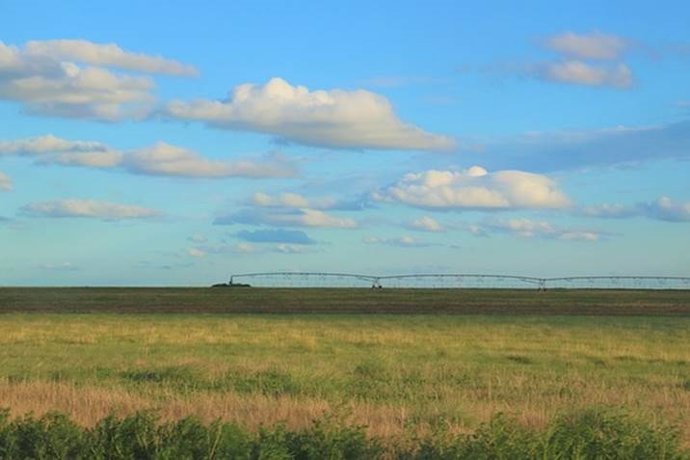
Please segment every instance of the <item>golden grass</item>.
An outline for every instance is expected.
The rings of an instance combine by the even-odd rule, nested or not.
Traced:
[[[438,423],[452,431],[467,432],[499,411],[509,413],[527,426],[542,427],[557,413],[594,406],[615,406],[655,421],[678,424],[685,444],[690,446],[690,318],[567,318],[411,317],[357,316],[347,317],[281,316],[47,315],[4,315],[0,324],[0,407],[8,407],[14,416],[32,412],[38,415],[55,410],[66,413],[87,427],[109,413],[124,415],[144,409],[155,410],[164,420],[193,415],[206,422],[220,418],[252,429],[282,421],[290,428],[302,428],[328,413],[348,423],[366,425],[370,435],[394,437],[411,430],[421,433]],[[262,387],[259,380],[275,374],[277,389]]]
[[[690,391],[665,388],[643,390],[639,388],[594,387],[583,383],[579,395],[561,393],[547,394],[530,388],[529,379],[505,387],[506,382],[497,379],[491,387],[482,390],[454,392],[449,388],[440,388],[438,400],[429,402],[421,409],[414,405],[364,402],[353,400],[334,403],[325,399],[286,395],[270,396],[259,394],[242,394],[230,391],[220,392],[199,392],[183,395],[165,388],[151,388],[144,391],[60,382],[31,381],[27,382],[0,382],[0,405],[10,408],[11,416],[20,416],[30,413],[41,415],[51,411],[58,411],[69,415],[82,426],[92,426],[105,416],[112,413],[122,416],[142,410],[153,410],[164,420],[173,420],[193,415],[206,423],[218,419],[235,422],[251,430],[281,422],[291,429],[304,428],[325,415],[335,416],[347,423],[367,426],[368,435],[383,437],[396,437],[412,429],[419,434],[426,432],[434,423],[443,423],[450,432],[468,432],[479,422],[487,421],[498,412],[509,413],[525,426],[542,428],[557,414],[578,408],[597,406],[625,407],[649,420],[660,423],[672,422],[679,427],[684,444],[690,447]],[[515,399],[506,398],[504,393],[511,390],[516,392]],[[466,414],[467,418],[452,418],[453,414]],[[502,385],[499,395],[495,389]]]

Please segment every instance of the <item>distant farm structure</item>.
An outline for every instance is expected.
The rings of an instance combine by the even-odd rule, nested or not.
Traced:
[[[402,288],[446,288],[529,289],[545,290],[550,289],[677,289],[683,290],[690,289],[690,277],[670,276],[641,276],[627,275],[551,277],[540,277],[504,274],[452,273],[424,273],[379,275],[332,272],[289,272],[262,272],[233,274],[227,284],[213,285],[227,287],[339,287]]]

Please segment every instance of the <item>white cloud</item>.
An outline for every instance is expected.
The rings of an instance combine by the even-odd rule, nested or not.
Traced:
[[[208,255],[214,255],[235,254],[239,255],[246,254],[278,253],[283,254],[301,254],[316,251],[304,245],[285,243],[281,243],[269,246],[259,246],[245,242],[241,242],[236,244],[225,244],[200,246],[189,249],[187,253],[190,257],[199,258],[205,257]]]
[[[561,34],[550,37],[545,40],[545,44],[549,49],[568,56],[579,59],[586,59],[609,60],[619,59],[630,46],[629,41],[621,37],[597,32],[586,34],[578,34],[571,32],[566,32]]]
[[[677,201],[665,196],[663,196],[651,202],[638,203],[634,205],[612,204],[605,204],[594,206],[586,207],[581,210],[582,214],[590,217],[609,218],[622,218],[643,217],[671,222],[690,222],[690,201],[685,202]]]
[[[125,51],[115,43],[99,44],[84,40],[64,40],[30,41],[25,44],[25,54],[30,57],[37,57],[54,59],[64,61],[74,61],[87,63],[92,65],[112,67],[148,73],[154,73],[184,76],[196,76],[199,72],[192,66],[183,64],[177,61],[161,57]]]
[[[302,208],[309,206],[308,200],[304,197],[298,194],[292,193],[282,193],[280,196],[274,197],[262,192],[256,192],[253,196],[251,201],[253,205],[264,207],[279,207]]]
[[[291,244],[283,243],[275,245],[274,250],[276,252],[286,254],[300,254],[308,252],[313,252],[313,249],[302,245]]]
[[[9,141],[0,141],[0,155],[16,155],[36,157],[40,163],[49,164],[58,164],[72,166],[81,166],[97,168],[107,168],[116,166],[122,161],[122,154],[99,142],[87,141],[69,141],[50,134],[45,136]]]
[[[2,172],[0,172],[0,191],[9,191],[13,189],[12,181],[9,176],[8,176]]]
[[[102,152],[91,152],[65,153],[38,158],[38,162],[42,164],[57,164],[65,166],[78,166],[92,168],[102,168],[104,169],[116,167],[122,162],[123,156],[121,153],[114,151],[106,151]]]
[[[281,78],[273,78],[264,85],[247,83],[236,87],[227,101],[197,100],[191,102],[175,101],[169,104],[165,110],[166,115],[177,119],[202,121],[221,128],[252,131],[270,134],[286,140],[309,145],[337,148],[403,149],[408,150],[451,150],[456,143],[450,137],[433,134],[399,120],[388,100],[382,96],[363,90],[350,91],[337,89],[311,91],[303,86],[293,86]]]
[[[398,202],[412,206],[427,208],[452,209],[476,209],[493,210],[523,208],[561,208],[569,205],[570,201],[558,188],[554,181],[545,176],[521,171],[499,171],[490,173],[477,165],[464,171],[430,170],[424,172],[407,174],[397,183],[373,194],[374,199],[380,201]]]
[[[562,240],[585,241],[598,241],[600,238],[600,234],[596,232],[586,231],[564,231],[559,234],[558,238]]]
[[[40,163],[97,168],[121,168],[136,174],[198,178],[221,178],[236,177],[257,178],[294,177],[297,173],[296,165],[288,159],[278,154],[272,154],[252,159],[248,158],[232,160],[210,160],[191,150],[165,143],[160,141],[152,147],[135,150],[127,153],[118,151],[98,142],[86,141],[70,141],[50,135],[11,141],[0,141],[0,154],[10,154],[36,157]]]
[[[202,258],[206,256],[206,252],[201,249],[197,248],[189,248],[187,252],[187,253],[190,257],[197,258]]]
[[[486,229],[480,225],[476,224],[466,224],[463,228],[468,232],[475,236],[482,237],[487,237],[488,233]]]
[[[31,155],[62,153],[95,152],[108,151],[108,147],[101,143],[90,141],[69,141],[49,134],[47,135],[24,139],[9,141],[0,141],[0,154]]]
[[[293,163],[278,155],[273,155],[265,157],[259,161],[246,159],[230,161],[226,160],[221,161],[208,159],[191,150],[168,144],[160,141],[152,147],[135,151],[124,157],[123,165],[128,171],[140,174],[172,176],[214,178],[233,177],[262,178],[271,177],[290,177],[295,176],[297,172]]]
[[[690,222],[690,201],[686,202],[681,202],[675,201],[668,197],[662,196],[654,202],[650,203],[639,204],[638,206],[648,217],[673,222]]]
[[[20,78],[0,79],[0,98],[23,102],[28,113],[64,117],[94,119],[104,121],[116,121],[126,118],[141,118],[150,112],[154,102],[152,91],[155,83],[149,78],[114,74],[107,70],[96,68],[80,68],[75,65],[65,65],[62,69],[62,74],[58,76],[28,75]]]
[[[250,200],[252,205],[262,207],[295,208],[328,209],[338,204],[335,199],[329,197],[319,198],[307,198],[299,194],[293,193],[283,193],[274,196],[261,192],[256,192]]]
[[[581,209],[582,214],[589,217],[612,218],[625,218],[632,217],[638,214],[638,210],[635,209],[635,207],[621,204],[600,204],[602,205],[590,206]]]
[[[258,248],[254,245],[249,243],[242,242],[231,245],[226,244],[214,245],[204,245],[192,248],[193,249],[188,250],[188,255],[192,257],[203,257],[207,255],[238,254],[248,254],[258,252]]]
[[[219,217],[214,220],[214,225],[231,225],[236,224],[259,225],[300,227],[315,227],[338,228],[349,229],[358,227],[358,223],[354,219],[339,217],[319,210],[304,208],[306,209],[246,209],[236,213]]]
[[[551,81],[569,84],[592,86],[604,86],[622,89],[631,87],[634,82],[633,74],[629,67],[620,60],[630,45],[628,41],[618,36],[604,34],[597,32],[589,34],[578,34],[567,32],[547,38],[545,44],[548,48],[563,55],[565,59],[558,62],[551,62],[538,66],[536,73],[538,77]],[[611,63],[595,63],[591,60],[618,61]]]
[[[635,81],[633,72],[624,60],[625,54],[631,47],[631,43],[626,39],[616,36],[597,32],[589,34],[578,34],[567,32],[546,38],[541,44],[547,48],[557,53],[557,57],[547,60],[498,65],[491,67],[505,73],[515,74],[546,81],[574,85],[623,89],[631,88]]]
[[[626,64],[620,63],[610,65],[606,64],[593,64],[577,60],[568,60],[559,62],[547,63],[538,67],[537,75],[546,80],[562,83],[589,86],[605,86],[623,89],[632,86],[634,81],[632,72]]]
[[[231,247],[232,252],[239,253],[251,253],[256,252],[257,248],[253,244],[247,243],[242,242],[232,246]]]
[[[362,240],[366,244],[372,244],[385,245],[399,247],[427,247],[432,245],[432,244],[420,240],[412,236],[404,235],[405,236],[391,238],[371,237],[367,237]]]
[[[445,229],[439,222],[432,218],[428,216],[424,216],[411,222],[410,227],[414,229],[431,232],[443,232]]]
[[[535,221],[527,219],[511,219],[509,220],[495,222],[495,223],[490,226],[495,229],[500,229],[507,230],[520,236],[527,237],[532,237],[536,235],[549,235],[555,233],[555,229],[550,223],[542,221]]]
[[[492,231],[505,232],[524,238],[536,238],[534,237],[574,241],[581,241],[592,242],[597,241],[601,238],[601,233],[589,230],[571,229],[566,229],[560,228],[546,221],[539,221],[523,218],[515,218],[517,219],[498,220],[492,221],[485,224],[481,227],[483,231],[477,234],[484,236]]]
[[[159,57],[127,52],[112,44],[103,45],[81,40],[52,40],[43,42],[35,41],[29,42],[22,48],[0,43],[0,99],[17,101],[23,104],[26,112],[45,115],[113,121],[129,118],[142,118],[152,110],[155,99],[153,92],[155,85],[151,77],[111,71],[99,66],[108,66],[126,70],[183,75],[192,74],[194,69],[176,62]]]
[[[53,271],[76,271],[80,269],[70,262],[64,262],[57,264],[42,264],[40,267],[41,269]]]
[[[197,233],[192,235],[188,237],[187,238],[188,241],[199,244],[208,242],[208,238],[206,236]]]
[[[357,227],[356,221],[350,218],[344,218],[331,215],[319,210],[309,209],[301,209],[302,215],[296,220],[302,223],[306,226],[315,227],[353,228]]]
[[[67,218],[71,217],[88,218],[92,218],[111,221],[130,219],[142,219],[160,216],[159,212],[155,210],[138,206],[84,199],[65,199],[61,200],[33,203],[27,205],[22,208],[22,213],[35,217]]]

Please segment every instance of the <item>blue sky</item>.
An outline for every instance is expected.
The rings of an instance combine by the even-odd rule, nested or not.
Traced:
[[[690,34],[687,24],[690,8],[685,2],[456,2],[296,2],[73,2],[8,2],[0,9],[0,285],[207,285],[241,272],[296,270],[339,271],[381,274],[415,272],[475,272],[535,275],[688,275],[690,269]]]

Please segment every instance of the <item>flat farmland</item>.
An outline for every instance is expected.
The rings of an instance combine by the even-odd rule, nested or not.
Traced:
[[[558,414],[591,408],[617,408],[656,423],[669,423],[679,428],[684,446],[690,446],[690,320],[687,291],[487,291],[230,289],[5,289],[0,294],[0,404],[14,416],[58,410],[89,427],[107,414],[127,415],[143,409],[155,410],[165,421],[193,415],[206,422],[220,418],[253,430],[281,422],[297,430],[322,417],[334,417],[346,424],[365,425],[371,436],[390,438],[443,428],[453,432],[469,432],[498,413],[511,414],[524,426],[543,427]]]
[[[657,316],[661,315],[690,316],[690,290],[555,290],[543,291],[520,289],[399,289],[333,288],[56,288],[0,288],[0,313],[16,312],[99,313],[318,313],[376,314],[385,313],[410,314],[590,315]]]

